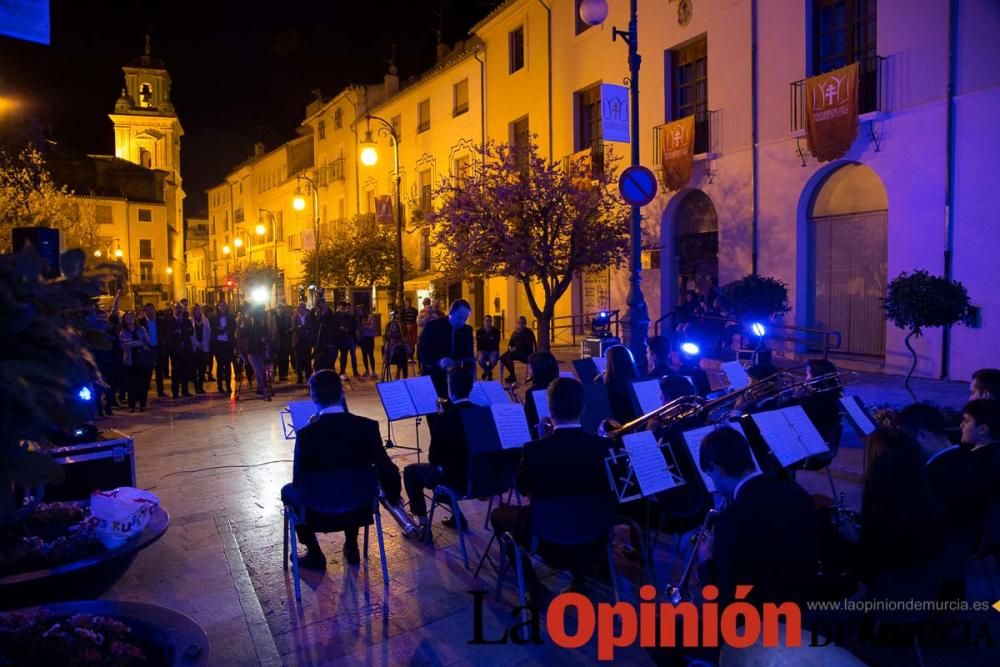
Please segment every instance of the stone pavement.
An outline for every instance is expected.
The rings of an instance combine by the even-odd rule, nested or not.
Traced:
[[[249,398],[232,403],[227,396],[213,395],[178,400],[154,398],[145,414],[120,413],[99,423],[100,427],[112,426],[135,436],[138,485],[156,492],[172,520],[163,539],[139,555],[130,571],[105,597],[152,602],[189,614],[205,627],[212,644],[213,665],[320,665],[324,664],[431,665],[593,664],[597,661],[594,641],[573,652],[557,648],[544,634],[542,645],[469,645],[473,635],[473,590],[494,591],[495,574],[488,564],[477,580],[463,566],[455,532],[436,525],[433,547],[413,544],[402,537],[398,526],[385,512],[383,521],[390,576],[388,595],[383,588],[374,535],[368,567],[352,568],[344,564],[339,534],[319,537],[330,562],[325,573],[303,571],[301,605],[294,601],[291,577],[283,568],[280,487],[290,479],[293,442],[284,439],[277,414],[286,401],[305,398],[305,387],[281,386],[273,403]],[[517,593],[510,574],[500,602],[487,594],[484,605],[485,638],[495,639],[511,621]],[[841,451],[833,470],[838,488],[856,508],[859,498],[861,450],[848,447]],[[688,552],[687,541],[661,539],[656,550],[656,574],[659,585],[675,580]],[[347,396],[352,411],[381,421],[383,436],[386,424],[372,382],[355,381]],[[479,558],[490,536],[483,528],[486,503],[470,501],[462,505],[470,519],[470,558]],[[623,599],[636,600],[643,573],[619,554],[617,559]],[[830,494],[825,473],[799,473],[799,480],[808,490]],[[961,405],[963,384],[932,385],[945,403]],[[411,446],[416,442],[413,422],[395,425],[392,436],[399,445]],[[893,381],[877,377],[856,386],[862,396],[881,394]],[[643,650],[632,648],[618,651],[615,658],[627,664],[652,664]],[[567,582],[563,575],[538,569],[548,587],[556,592]],[[415,453],[398,449],[390,452],[399,467],[416,460]],[[599,599],[611,600],[610,590],[595,583],[594,592]],[[425,424],[420,426],[420,440],[425,449],[430,439]],[[624,530],[617,535],[618,550],[628,537]]]

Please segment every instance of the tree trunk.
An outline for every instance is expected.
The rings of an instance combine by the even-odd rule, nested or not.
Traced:
[[[915,334],[915,331],[911,330],[904,339],[904,344],[911,354],[912,362],[904,380],[904,386],[911,396],[914,402],[918,402],[918,398],[910,386],[910,380],[914,372],[918,362],[918,355],[911,345],[910,340]]]
[[[551,312],[545,310],[538,318],[538,330],[536,331],[537,347],[537,351],[549,351],[550,349]]]

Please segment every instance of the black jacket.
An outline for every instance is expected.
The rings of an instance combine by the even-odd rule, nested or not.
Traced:
[[[467,482],[469,451],[469,445],[462,419],[462,411],[477,407],[470,400],[450,405],[434,421],[428,453],[429,463],[442,467],[444,475],[444,484],[464,493]]]
[[[166,348],[169,354],[173,355],[182,354],[193,354],[193,349],[191,338],[194,334],[193,326],[191,321],[187,316],[183,316],[180,320],[172,316],[162,323],[163,327],[161,333],[166,344]]]
[[[522,330],[515,329],[511,335],[508,343],[511,353],[520,356],[528,356],[536,351],[536,340],[534,334],[530,329],[526,328]]]
[[[488,331],[483,327],[476,330],[476,348],[478,352],[499,352],[501,336],[499,329],[493,327]]]
[[[234,345],[235,341],[236,324],[237,318],[231,312],[226,314],[226,322],[224,327],[221,323],[221,318],[218,314],[210,319],[212,343],[217,344],[221,342],[225,344]],[[224,334],[228,337],[226,341],[219,341],[218,337]]]
[[[527,443],[523,448],[521,464],[517,479],[517,488],[521,493],[535,498],[542,497],[547,498],[586,495],[606,495],[610,503],[613,495],[604,460],[609,454],[609,440],[587,432],[580,428],[564,428],[555,430],[549,437]]]
[[[457,362],[467,363],[474,360],[475,356],[472,326],[465,325],[454,331],[448,318],[438,318],[427,323],[420,336],[418,348],[418,353],[422,366],[436,368],[439,361],[444,358],[450,358]]]
[[[307,350],[313,346],[316,330],[316,321],[314,316],[311,312],[307,312],[302,323],[300,323],[298,312],[292,315],[290,324],[291,332],[291,339],[293,348],[302,351]]]
[[[298,484],[303,474],[308,472],[329,471],[374,465],[382,491],[390,502],[397,503],[401,492],[401,482],[398,468],[390,459],[382,445],[378,422],[367,418],[344,412],[323,415],[297,432],[293,468],[293,484]]]
[[[715,583],[719,588],[720,605],[733,600],[737,585],[752,585],[753,589],[747,598],[751,603],[795,601],[808,592],[809,586],[815,576],[818,553],[817,540],[818,521],[813,501],[805,490],[792,482],[758,476],[746,481],[735,498],[719,514],[715,522],[713,558],[701,565],[700,572],[702,584]]]

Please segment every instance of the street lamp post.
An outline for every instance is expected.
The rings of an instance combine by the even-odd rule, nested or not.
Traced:
[[[319,296],[321,287],[320,272],[320,250],[319,227],[319,198],[315,183],[313,179],[300,173],[297,177],[300,181],[305,181],[308,185],[312,193],[313,201],[314,245],[315,275],[315,280],[314,305]],[[293,200],[293,208],[298,211],[305,211],[306,204],[305,200],[298,188],[296,194]]]
[[[642,236],[640,207],[632,204],[630,217],[631,225],[630,284],[626,302],[628,307],[625,315],[626,325],[624,330],[629,339],[625,341],[631,350],[636,361],[641,364],[645,357],[645,343],[648,332],[649,320],[648,310],[641,287],[641,248]],[[620,37],[628,46],[630,105],[630,132],[631,166],[640,165],[639,142],[639,73],[641,59],[638,50],[637,21],[637,0],[630,0],[629,22],[627,32],[613,27],[612,36],[613,41]],[[589,25],[599,25],[606,19],[608,11],[607,0],[583,0],[580,6],[580,18]]]
[[[397,284],[396,307],[400,309],[403,305],[404,291],[404,271],[402,234],[403,226],[403,217],[401,183],[401,175],[399,161],[399,138],[392,123],[378,116],[369,114],[366,118],[367,126],[365,138],[361,143],[362,148],[360,156],[361,162],[367,166],[372,166],[376,164],[378,157],[376,144],[372,137],[370,126],[373,120],[380,124],[377,130],[378,136],[388,136],[393,149],[394,169],[393,178],[396,196],[396,231],[397,273],[396,280]]]

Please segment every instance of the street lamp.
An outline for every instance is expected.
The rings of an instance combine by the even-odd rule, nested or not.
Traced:
[[[631,205],[631,225],[630,284],[626,302],[628,307],[625,315],[626,325],[624,330],[628,338],[626,342],[636,359],[645,359],[645,344],[649,323],[648,309],[641,288],[641,247],[642,235],[640,206]],[[627,32],[613,27],[612,40],[616,41],[620,37],[628,46],[630,105],[630,132],[631,166],[640,165],[639,148],[639,73],[641,58],[638,52],[637,17],[637,0],[630,0],[629,22]],[[607,18],[608,5],[606,0],[583,0],[580,5],[579,16],[587,25],[599,25]]]
[[[367,166],[373,166],[377,163],[378,157],[377,145],[372,136],[371,121],[376,121],[379,125],[377,132],[379,136],[388,136],[393,149],[394,167],[393,179],[396,196],[396,215],[397,275],[396,280],[397,284],[396,307],[401,308],[403,304],[404,289],[403,250],[402,238],[403,220],[401,184],[401,175],[399,163],[399,151],[398,147],[399,139],[393,124],[381,117],[369,114],[366,118],[366,128],[365,139],[361,142],[360,161]]]
[[[315,274],[314,278],[317,288],[314,292],[314,304],[319,295],[321,286],[320,273],[319,205],[319,197],[316,185],[313,179],[300,173],[297,177],[299,183],[303,181],[307,183],[313,198],[314,249],[314,254]],[[306,208],[306,201],[299,184],[296,190],[292,203],[293,207],[296,211],[304,211]]]

